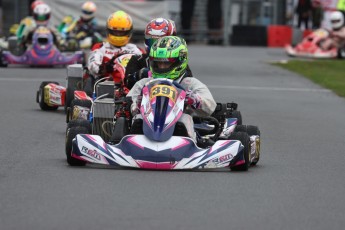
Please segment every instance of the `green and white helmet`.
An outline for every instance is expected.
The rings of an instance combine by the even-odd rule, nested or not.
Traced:
[[[177,79],[185,73],[188,63],[188,51],[187,46],[185,40],[176,36],[166,36],[158,39],[151,47],[149,56],[150,60],[150,68],[153,78],[165,78],[174,80]]]

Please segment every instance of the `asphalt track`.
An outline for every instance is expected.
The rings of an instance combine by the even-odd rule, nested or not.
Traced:
[[[344,229],[345,221],[345,162],[345,100],[297,75],[270,65],[266,62],[286,58],[281,49],[226,47],[207,47],[190,45],[190,65],[195,76],[208,85],[217,101],[234,101],[238,103],[245,123],[260,126],[262,137],[262,157],[258,165],[245,172],[236,173],[225,170],[214,172],[176,172],[111,169],[93,166],[81,167],[69,167],[65,161],[64,148],[65,117],[62,109],[56,112],[42,112],[35,102],[35,95],[41,80],[53,80],[65,84],[65,69],[6,68],[0,70],[0,104],[1,108],[0,131],[0,229],[139,229],[143,230],[162,229],[257,229],[272,229],[289,230],[293,229],[334,230]]]

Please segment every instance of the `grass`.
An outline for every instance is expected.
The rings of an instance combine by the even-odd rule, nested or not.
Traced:
[[[286,64],[280,63],[276,63],[273,65],[279,66],[285,69],[295,72],[304,76],[316,83],[322,86],[331,90],[341,97],[345,97],[345,61],[341,60],[316,60],[312,61],[294,60],[290,60]]]

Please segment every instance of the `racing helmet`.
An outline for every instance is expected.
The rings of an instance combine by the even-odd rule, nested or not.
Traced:
[[[168,19],[162,18],[156,18],[152,20],[146,25],[145,32],[145,47],[147,51],[148,52],[149,52],[152,45],[158,38],[166,36],[175,36],[176,34],[176,27],[174,21]]]
[[[344,26],[344,14],[343,16],[342,12],[338,11],[335,11],[331,13],[330,17],[331,25],[333,30],[337,30]]]
[[[40,5],[41,4],[45,4],[44,1],[36,0],[32,2],[30,6],[31,12],[33,12],[36,6]]]
[[[47,26],[49,19],[50,19],[51,11],[50,7],[46,4],[39,4],[34,8],[33,15],[35,21],[37,25],[42,26]]]
[[[82,14],[81,15],[81,19],[85,21],[88,21],[94,18],[97,8],[95,3],[91,1],[88,1],[82,4],[81,10]]]
[[[122,11],[116,11],[109,16],[106,23],[107,39],[109,43],[117,47],[125,46],[129,41],[132,35],[133,26],[132,19],[126,12]]]
[[[165,78],[175,80],[182,76],[185,72],[188,64],[188,51],[187,46],[185,40],[179,37],[175,36],[164,36],[166,37],[159,38],[152,46],[150,50],[149,59],[151,73],[153,78]]]

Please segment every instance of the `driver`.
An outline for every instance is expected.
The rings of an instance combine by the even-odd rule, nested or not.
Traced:
[[[345,43],[345,34],[344,19],[344,15],[339,11],[335,11],[331,13],[330,18],[331,22],[332,30],[330,34],[330,37],[323,42],[321,44],[321,48],[325,50],[329,50],[333,48],[340,48],[344,47]]]
[[[122,11],[116,11],[109,16],[106,23],[107,37],[107,42],[99,43],[94,45],[90,54],[89,59],[88,69],[91,75],[97,78],[101,76],[108,76],[112,75],[115,82],[119,81],[118,76],[115,75],[114,70],[114,59],[120,55],[128,53],[133,54],[141,55],[142,52],[135,44],[129,43],[132,34],[133,26],[131,17],[126,12]]]
[[[95,32],[97,31],[97,23],[95,17],[95,15],[97,8],[95,3],[91,1],[88,1],[84,3],[83,4],[81,8],[81,15],[78,21],[74,30],[75,34],[79,35],[77,34],[83,33],[85,38],[87,36],[93,37]]]
[[[189,136],[195,139],[195,133],[193,127],[193,120],[191,115],[202,116],[200,117],[210,116],[214,111],[216,107],[216,103],[211,93],[205,84],[204,84],[197,79],[186,75],[188,62],[188,49],[185,40],[176,36],[166,36],[157,40],[152,46],[149,53],[150,63],[150,69],[153,78],[159,78],[172,79],[181,85],[186,91],[186,100],[187,108],[185,109],[185,113],[179,120],[184,123],[187,129]],[[150,79],[148,78],[144,78],[135,83],[135,84],[126,97],[131,97],[133,102],[131,106],[131,112],[134,117],[133,120],[140,118],[139,109],[141,90]]]
[[[62,45],[63,41],[60,35],[54,27],[50,27],[49,25],[49,21],[51,13],[51,9],[48,5],[44,3],[39,3],[41,4],[37,4],[33,10],[33,17],[35,21],[36,25],[36,27],[31,28],[31,30],[25,35],[23,35],[23,37],[22,41],[20,41],[21,45],[26,46],[31,45],[32,41],[32,37],[34,32],[38,27],[43,26],[48,28],[51,32],[54,38],[54,42],[58,47]]]

